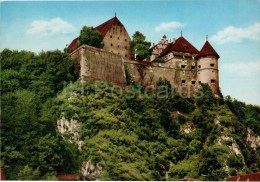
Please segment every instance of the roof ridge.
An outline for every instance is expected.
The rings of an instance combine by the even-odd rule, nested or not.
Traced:
[[[124,27],[124,26],[116,16],[112,18],[101,24],[94,28],[94,29],[99,31],[102,35],[104,37],[106,34],[111,28],[115,23],[116,25]]]
[[[160,57],[161,57],[168,53],[172,51],[183,52],[193,53],[198,54],[199,52],[189,41],[182,36],[180,37],[173,42],[169,43],[167,47],[163,50],[159,56]]]
[[[200,51],[198,55],[198,58],[204,56],[216,56],[218,59],[220,56],[218,54],[209,42],[208,39],[204,44]]]

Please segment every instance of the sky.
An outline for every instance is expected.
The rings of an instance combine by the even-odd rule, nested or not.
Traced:
[[[224,96],[230,95],[231,97],[249,104],[253,104],[260,105],[260,0],[189,0],[185,0],[167,1],[163,0],[161,1],[58,1],[54,2],[50,1],[37,2],[29,1],[25,2],[15,1],[12,2],[6,1],[0,3],[0,51],[6,48],[18,50],[27,50],[36,52],[58,49],[63,50],[74,38],[78,36],[81,28],[85,25],[94,27],[102,23],[115,16],[115,11],[120,21],[123,23],[130,36],[136,31],[140,31],[145,35],[147,40],[153,43],[157,43],[165,34],[169,40],[180,37],[182,31],[185,38],[199,50],[201,49],[206,40],[206,35],[208,35],[208,40],[220,56],[219,65],[220,87]]]

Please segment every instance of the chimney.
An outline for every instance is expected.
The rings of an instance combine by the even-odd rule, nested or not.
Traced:
[[[156,43],[153,43],[153,47],[155,44]]]
[[[174,37],[172,42],[175,43],[175,39]]]

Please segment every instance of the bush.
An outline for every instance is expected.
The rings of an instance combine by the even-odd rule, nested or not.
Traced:
[[[93,29],[93,27],[89,27],[85,26],[81,29],[80,34],[78,41],[78,46],[80,46],[84,44],[98,48],[102,48],[103,47],[102,43],[103,37],[100,33],[99,31]]]

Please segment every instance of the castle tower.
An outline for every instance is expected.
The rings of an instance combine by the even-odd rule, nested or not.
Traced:
[[[218,62],[219,56],[218,54],[210,44],[207,40],[199,53],[197,57],[198,61],[197,62],[197,80],[199,84],[202,83],[208,83],[212,90],[216,97],[217,96],[219,95],[219,77]]]

